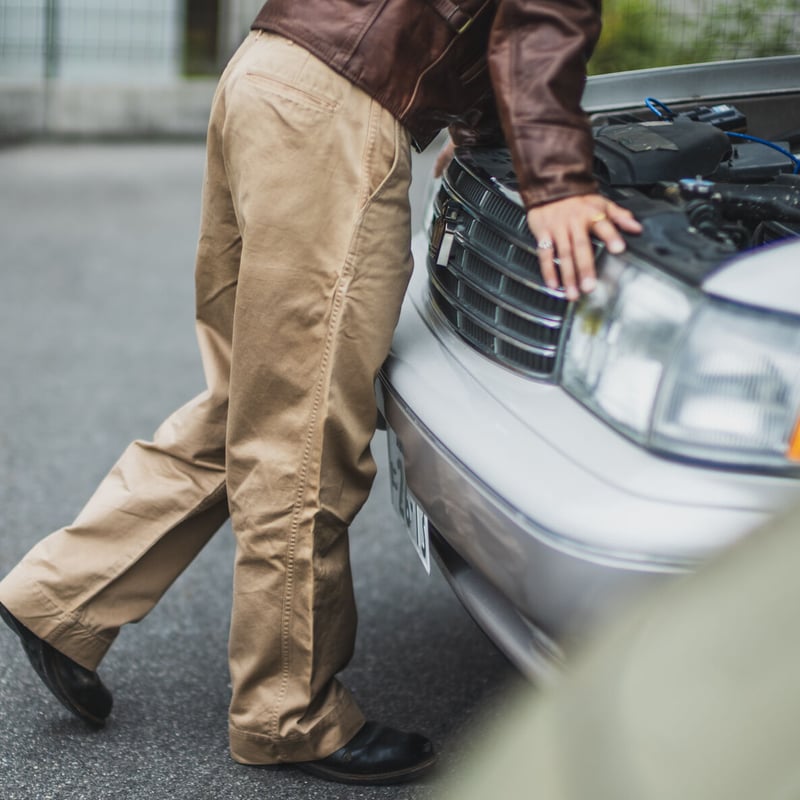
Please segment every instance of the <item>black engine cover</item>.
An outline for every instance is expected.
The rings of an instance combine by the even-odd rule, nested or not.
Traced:
[[[647,186],[663,181],[675,182],[683,178],[706,177],[712,174],[731,149],[731,145],[725,133],[712,125],[680,117],[671,120],[658,120],[643,122],[607,125],[595,130],[595,176],[608,186]]]

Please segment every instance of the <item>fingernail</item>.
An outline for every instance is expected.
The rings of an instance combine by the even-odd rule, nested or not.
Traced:
[[[611,242],[608,246],[609,252],[613,254],[619,254],[625,251],[625,245],[624,241],[620,240],[616,240]]]
[[[594,277],[585,277],[581,282],[580,287],[582,292],[589,293],[596,288],[597,282]]]
[[[579,293],[575,286],[570,286],[566,288],[566,295],[569,300],[575,300],[579,298]]]

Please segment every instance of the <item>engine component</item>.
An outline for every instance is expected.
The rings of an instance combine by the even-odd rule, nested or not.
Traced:
[[[695,121],[708,123],[726,131],[744,132],[747,128],[747,120],[745,115],[734,106],[727,104],[719,104],[710,107],[706,106],[699,106],[679,115]]]
[[[771,180],[780,174],[791,172],[792,164],[785,154],[756,141],[743,141],[735,143],[728,157],[724,159],[710,177],[714,180],[745,183]],[[774,144],[786,150],[789,142],[774,142]]]
[[[607,125],[595,131],[595,171],[599,180],[609,186],[646,186],[662,181],[677,181],[682,178],[705,177],[713,173],[731,150],[731,145],[725,133],[713,125],[692,120],[687,117],[677,117],[673,120],[657,120],[646,122]]]
[[[681,180],[680,187],[682,196],[687,199],[702,198],[709,200],[720,208],[728,219],[760,221],[764,219],[771,219],[783,222],[800,223],[800,189],[785,185],[741,185],[699,180]]]

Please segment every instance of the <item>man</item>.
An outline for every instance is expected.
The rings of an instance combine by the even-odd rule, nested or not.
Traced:
[[[356,628],[346,529],[366,498],[376,469],[369,448],[375,425],[374,380],[389,346],[411,268],[408,194],[411,143],[423,148],[448,123],[457,143],[497,142],[504,132],[512,147],[532,230],[538,239],[544,280],[556,285],[555,253],[568,297],[591,289],[595,278],[588,235],[592,231],[614,251],[625,247],[617,228],[639,230],[629,214],[598,195],[591,177],[591,137],[579,105],[587,58],[600,30],[597,0],[463,0],[306,0],[269,0],[221,78],[211,111],[196,278],[197,332],[209,389],[165,420],[150,442],[133,442],[72,525],[45,538],[0,584],[0,614],[21,639],[41,679],[67,708],[91,725],[103,725],[113,701],[95,670],[123,624],[142,619],[230,513],[237,542],[229,655],[233,691],[229,732],[232,757],[244,764],[292,763],[320,777],[351,783],[387,783],[417,778],[435,762],[428,739],[367,721],[336,676],[351,656]]]

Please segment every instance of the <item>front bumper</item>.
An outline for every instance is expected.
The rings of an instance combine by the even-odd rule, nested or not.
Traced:
[[[440,559],[464,604],[523,671],[540,676],[559,651],[602,622],[634,594],[694,567],[799,498],[797,480],[713,469],[657,457],[621,437],[556,386],[524,378],[482,357],[453,334],[428,303],[424,260],[426,241],[422,234],[414,242],[416,267],[389,357],[378,380],[378,403],[404,454],[408,485],[441,538]]]

